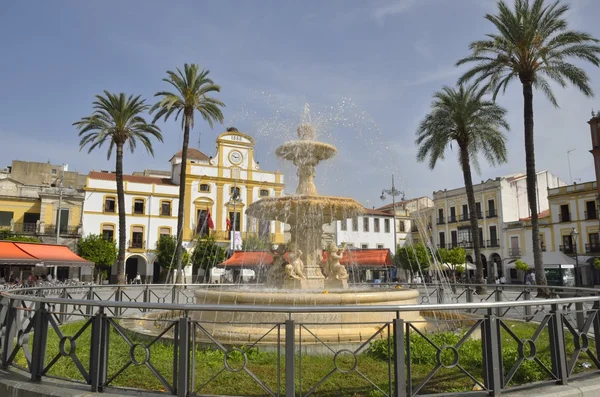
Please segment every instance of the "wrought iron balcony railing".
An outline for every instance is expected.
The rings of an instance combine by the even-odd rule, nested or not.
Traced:
[[[497,210],[495,209],[489,209],[486,213],[486,217],[489,218],[493,218],[498,216]]]
[[[521,252],[520,248],[509,248],[509,256],[513,257],[517,257],[521,256]]]
[[[68,226],[62,225],[60,228],[60,233],[58,233],[62,236],[77,236],[80,234],[79,231],[79,227],[77,226]],[[53,224],[47,224],[45,225],[44,226],[44,235],[55,235],[57,232],[57,226]]]
[[[37,227],[37,223],[14,223],[13,231],[14,233],[25,234],[36,234],[38,231]]]
[[[566,254],[573,254],[575,253],[577,248],[575,243],[570,245],[560,245],[559,248],[560,251]]]
[[[129,243],[129,248],[132,249],[145,249],[146,243],[146,241],[140,241],[130,240]]]
[[[448,219],[448,223],[456,223],[457,221],[457,217],[455,216],[449,216]]]
[[[598,215],[597,211],[593,210],[595,211],[584,211],[584,215],[586,220],[589,220],[598,219]]]
[[[490,240],[486,240],[486,247],[489,248],[494,248],[499,247],[499,240],[497,239],[495,239]]]
[[[585,252],[588,253],[599,253],[600,251],[600,244],[598,243],[588,243],[590,244],[585,244]]]
[[[570,222],[571,220],[570,212],[562,213],[562,211],[559,215],[559,222]]]
[[[441,218],[437,218],[436,223],[437,225],[441,225],[445,224],[445,221],[443,217]]]

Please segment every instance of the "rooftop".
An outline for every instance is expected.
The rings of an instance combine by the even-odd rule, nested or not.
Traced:
[[[124,182],[125,181],[134,183],[151,184],[170,185],[174,186],[175,185],[170,178],[162,178],[145,176],[133,175],[123,175]],[[112,172],[103,172],[91,171],[88,176],[91,179],[101,180],[108,181],[116,181],[116,174]]]
[[[196,149],[192,148],[188,148],[187,153],[187,159],[190,160],[207,161],[211,158],[205,154]],[[171,160],[176,157],[181,157],[182,155],[182,151],[178,151],[178,152],[174,154],[170,160]]]

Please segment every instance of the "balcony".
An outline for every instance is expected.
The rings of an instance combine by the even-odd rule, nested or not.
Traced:
[[[588,253],[600,253],[600,243],[592,243],[588,244],[585,244],[585,252]]]
[[[472,249],[473,247],[473,242],[471,241],[464,241],[459,244],[457,245],[465,249]]]
[[[451,223],[456,223],[457,221],[457,220],[456,216],[450,216],[448,217],[448,221],[449,225]]]
[[[62,225],[60,228],[60,235],[63,236],[77,236],[80,234],[79,231],[79,226],[68,226]],[[57,233],[57,226],[53,224],[46,224],[44,228],[44,235],[56,235]]]
[[[483,219],[483,213],[481,211],[477,211],[476,215],[477,217],[477,219]]]
[[[459,220],[460,218],[460,222],[468,222],[470,219],[469,214],[461,214]]]
[[[495,209],[489,209],[486,213],[486,218],[494,218],[498,216],[497,210]]]
[[[566,254],[573,254],[576,252],[576,248],[577,248],[575,244],[571,245],[560,245],[559,248],[560,251]]]
[[[446,248],[446,244],[439,244],[437,245],[438,249],[444,249]]]
[[[37,232],[37,223],[14,223],[14,225],[13,232],[19,234],[36,234]]]
[[[571,220],[571,218],[570,213],[566,212],[559,214],[559,222],[570,222]]]
[[[442,218],[438,218],[436,221],[436,224],[439,225],[444,225],[445,223],[445,221],[443,217]]]
[[[521,256],[520,248],[509,248],[509,256],[512,257],[517,257]]]
[[[489,248],[494,248],[499,247],[499,240],[495,239],[497,240],[486,240],[486,247]]]
[[[586,220],[591,220],[598,219],[598,215],[596,211],[594,209],[594,211],[587,212],[589,211],[584,211],[584,215]]]
[[[130,240],[129,243],[129,249],[145,249],[146,241],[144,240],[145,241]]]

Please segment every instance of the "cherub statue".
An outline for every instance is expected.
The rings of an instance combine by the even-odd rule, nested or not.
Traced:
[[[272,245],[269,250],[273,257],[272,264],[267,272],[267,285],[277,287],[281,284],[286,272],[285,265],[286,267],[287,262],[284,257],[286,250],[286,245],[281,244],[276,247]]]
[[[343,254],[347,247],[345,243],[342,248],[338,248],[335,243],[331,242],[327,245],[327,250],[329,253],[329,257],[326,264],[325,268],[326,275],[325,273],[326,279],[331,279],[344,280],[349,278],[348,274],[345,266],[340,264],[340,260],[343,258]]]
[[[303,269],[304,265],[301,259],[302,251],[298,249],[293,250],[295,251],[290,252],[288,256],[290,261],[285,267],[286,273],[287,278],[292,279],[304,279],[306,278],[303,273]]]

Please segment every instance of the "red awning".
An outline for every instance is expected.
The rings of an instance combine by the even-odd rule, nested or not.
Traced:
[[[345,252],[340,263],[346,265],[355,265],[365,267],[384,267],[393,265],[392,258],[389,249],[357,249],[355,250],[349,250]],[[247,252],[243,251],[236,251],[229,259],[218,265],[225,267],[252,267],[270,265],[272,264],[272,255],[266,251]],[[328,251],[323,251],[323,261],[326,261],[329,255]]]
[[[0,241],[0,265],[56,266],[63,267],[93,267],[95,263],[85,260],[74,253],[66,246],[36,243],[31,243]]]

